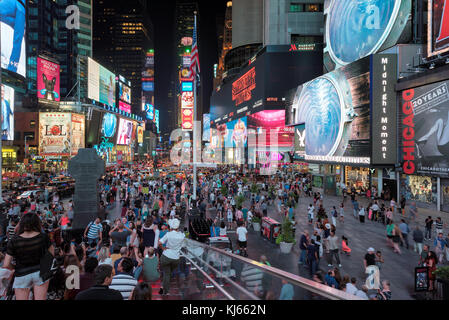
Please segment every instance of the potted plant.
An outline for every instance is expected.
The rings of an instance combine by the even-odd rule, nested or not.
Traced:
[[[242,195],[240,195],[236,197],[235,202],[236,202],[236,206],[237,208],[241,208],[242,207],[245,200],[245,197]]]
[[[293,232],[293,225],[291,221],[287,218],[285,218],[282,224],[280,233],[276,240],[276,243],[280,245],[280,249],[282,253],[290,253],[294,244],[296,243],[295,236]]]
[[[254,231],[259,232],[260,232],[261,226],[261,219],[260,217],[255,215],[256,216],[253,216],[251,220],[252,226],[254,230]]]
[[[257,184],[253,183],[251,186],[251,193],[255,195],[256,194],[259,192],[259,186],[258,188]]]
[[[221,188],[221,192],[224,197],[227,197],[228,193],[228,190],[226,186],[224,184]]]
[[[441,283],[442,285],[442,290],[443,300],[449,300],[449,266],[440,266],[442,267],[437,267],[437,268],[434,272],[435,276],[436,274],[437,281]]]

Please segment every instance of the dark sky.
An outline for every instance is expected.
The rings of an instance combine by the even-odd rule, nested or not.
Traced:
[[[168,94],[171,73],[173,69],[175,61],[174,24],[175,0],[149,0],[148,10],[152,21],[154,30],[155,60],[155,107],[160,109],[160,117],[161,121],[160,126],[162,133],[167,127],[167,109],[175,107],[169,103]],[[213,65],[218,62],[217,37],[217,17],[219,21],[224,19],[227,0],[198,0],[199,6],[199,45],[198,43],[200,61],[203,92],[203,106],[206,111],[209,109],[210,97],[213,87]]]

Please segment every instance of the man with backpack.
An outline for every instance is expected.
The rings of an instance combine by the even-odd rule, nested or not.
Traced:
[[[89,244],[93,242],[98,243],[103,240],[102,239],[102,233],[103,227],[101,223],[101,220],[98,216],[95,220],[89,223],[84,232],[84,237],[87,238],[88,245]]]

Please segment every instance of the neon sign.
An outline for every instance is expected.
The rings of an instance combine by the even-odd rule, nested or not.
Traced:
[[[247,72],[237,80],[233,82],[232,87],[232,100],[235,101],[236,106],[246,101],[251,100],[252,96],[252,92],[256,87],[256,82],[255,75],[256,77],[255,66]]]

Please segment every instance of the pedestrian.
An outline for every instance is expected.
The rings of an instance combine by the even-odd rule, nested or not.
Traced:
[[[90,244],[94,242],[98,244],[102,239],[102,230],[103,228],[101,222],[101,220],[98,216],[95,220],[90,222],[86,228],[84,232],[84,236],[87,240],[88,244]]]
[[[413,201],[411,204],[410,209],[410,215],[411,221],[415,221],[418,216],[418,208],[417,210],[416,202]]]
[[[318,264],[319,258],[318,251],[316,245],[315,240],[311,239],[309,244],[307,246],[307,260],[309,268],[310,276],[312,277],[316,272],[318,268]]]
[[[344,204],[343,201],[340,205],[340,222],[344,223]]]
[[[424,240],[431,240],[432,236],[431,233],[432,227],[434,222],[431,216],[428,216],[425,221],[425,233]]]
[[[364,223],[365,221],[365,214],[366,214],[365,210],[363,206],[361,206],[361,207],[358,214],[359,214],[359,217],[360,223]]]
[[[394,252],[400,254],[401,254],[401,251],[399,247],[401,240],[403,241],[403,238],[402,233],[398,226],[396,225],[394,225],[393,232],[392,231],[393,238],[393,242]]]
[[[332,224],[335,226],[337,226],[337,223],[338,213],[335,206],[333,206],[333,211],[332,209],[331,214]]]
[[[243,222],[244,221],[239,220],[237,223],[238,227],[236,230],[236,231],[238,238],[238,244],[240,252],[246,257],[248,256],[247,251],[247,234],[248,232],[246,228],[244,227]]]
[[[382,290],[378,289],[378,294],[377,292],[376,299],[379,300],[391,300],[392,298],[392,293],[390,289],[390,281],[388,280],[383,280],[382,283]]]
[[[308,220],[309,224],[312,224],[313,223],[314,215],[315,207],[311,204],[310,203],[308,210]]]
[[[355,219],[356,217],[356,220],[359,213],[359,206],[358,202],[354,197],[353,204],[353,213]]]
[[[424,235],[418,224],[416,224],[416,226],[413,232],[414,247],[414,251],[421,255],[422,249],[423,249],[423,245]]]
[[[306,263],[307,249],[309,238],[309,232],[306,230],[304,230],[302,235],[301,235],[299,243],[300,253],[300,257],[298,263],[299,264],[301,265]]]
[[[328,258],[328,265],[329,267],[333,266],[333,257],[335,257],[335,259],[339,267],[342,267],[340,260],[339,253],[338,243],[338,239],[334,231],[330,231],[330,235],[328,238],[328,242],[329,248],[328,246],[329,251]]]
[[[342,252],[343,252],[348,256],[350,256],[350,254],[352,250],[350,249],[348,240],[343,234],[342,239]]]
[[[281,292],[279,298],[279,300],[293,300],[294,294],[294,290],[293,285],[287,282],[287,280],[283,279],[282,280],[282,285]]]
[[[103,300],[123,300],[123,296],[119,291],[109,288],[110,283],[111,284],[113,276],[113,269],[109,264],[98,265],[94,272],[94,278],[95,284],[90,288],[86,290],[80,292],[76,295],[75,300],[92,300],[96,301]]]
[[[436,237],[438,237],[440,233],[443,233],[443,223],[441,217],[438,217],[435,222],[435,227]]]
[[[369,247],[371,248],[368,248],[367,252],[364,257],[364,262],[363,260],[365,271],[367,267],[372,265],[376,265],[376,257],[375,252],[376,252],[374,248],[373,247]]]
[[[434,240],[435,252],[436,255],[440,264],[443,262],[443,258],[446,251],[447,245],[448,245],[446,241],[443,237],[443,233],[439,233],[436,239]]]
[[[401,213],[404,217],[405,213],[406,200],[404,196],[402,196],[400,201]]]
[[[409,249],[408,236],[408,235],[410,231],[408,224],[406,223],[404,219],[401,219],[401,223],[399,224],[399,228],[402,234],[403,243],[402,241],[401,244],[402,247],[405,242],[405,244],[407,249]]]
[[[376,251],[376,255],[375,260],[376,265],[379,269],[380,270],[384,262],[384,261],[381,251],[377,250],[379,251]]]

